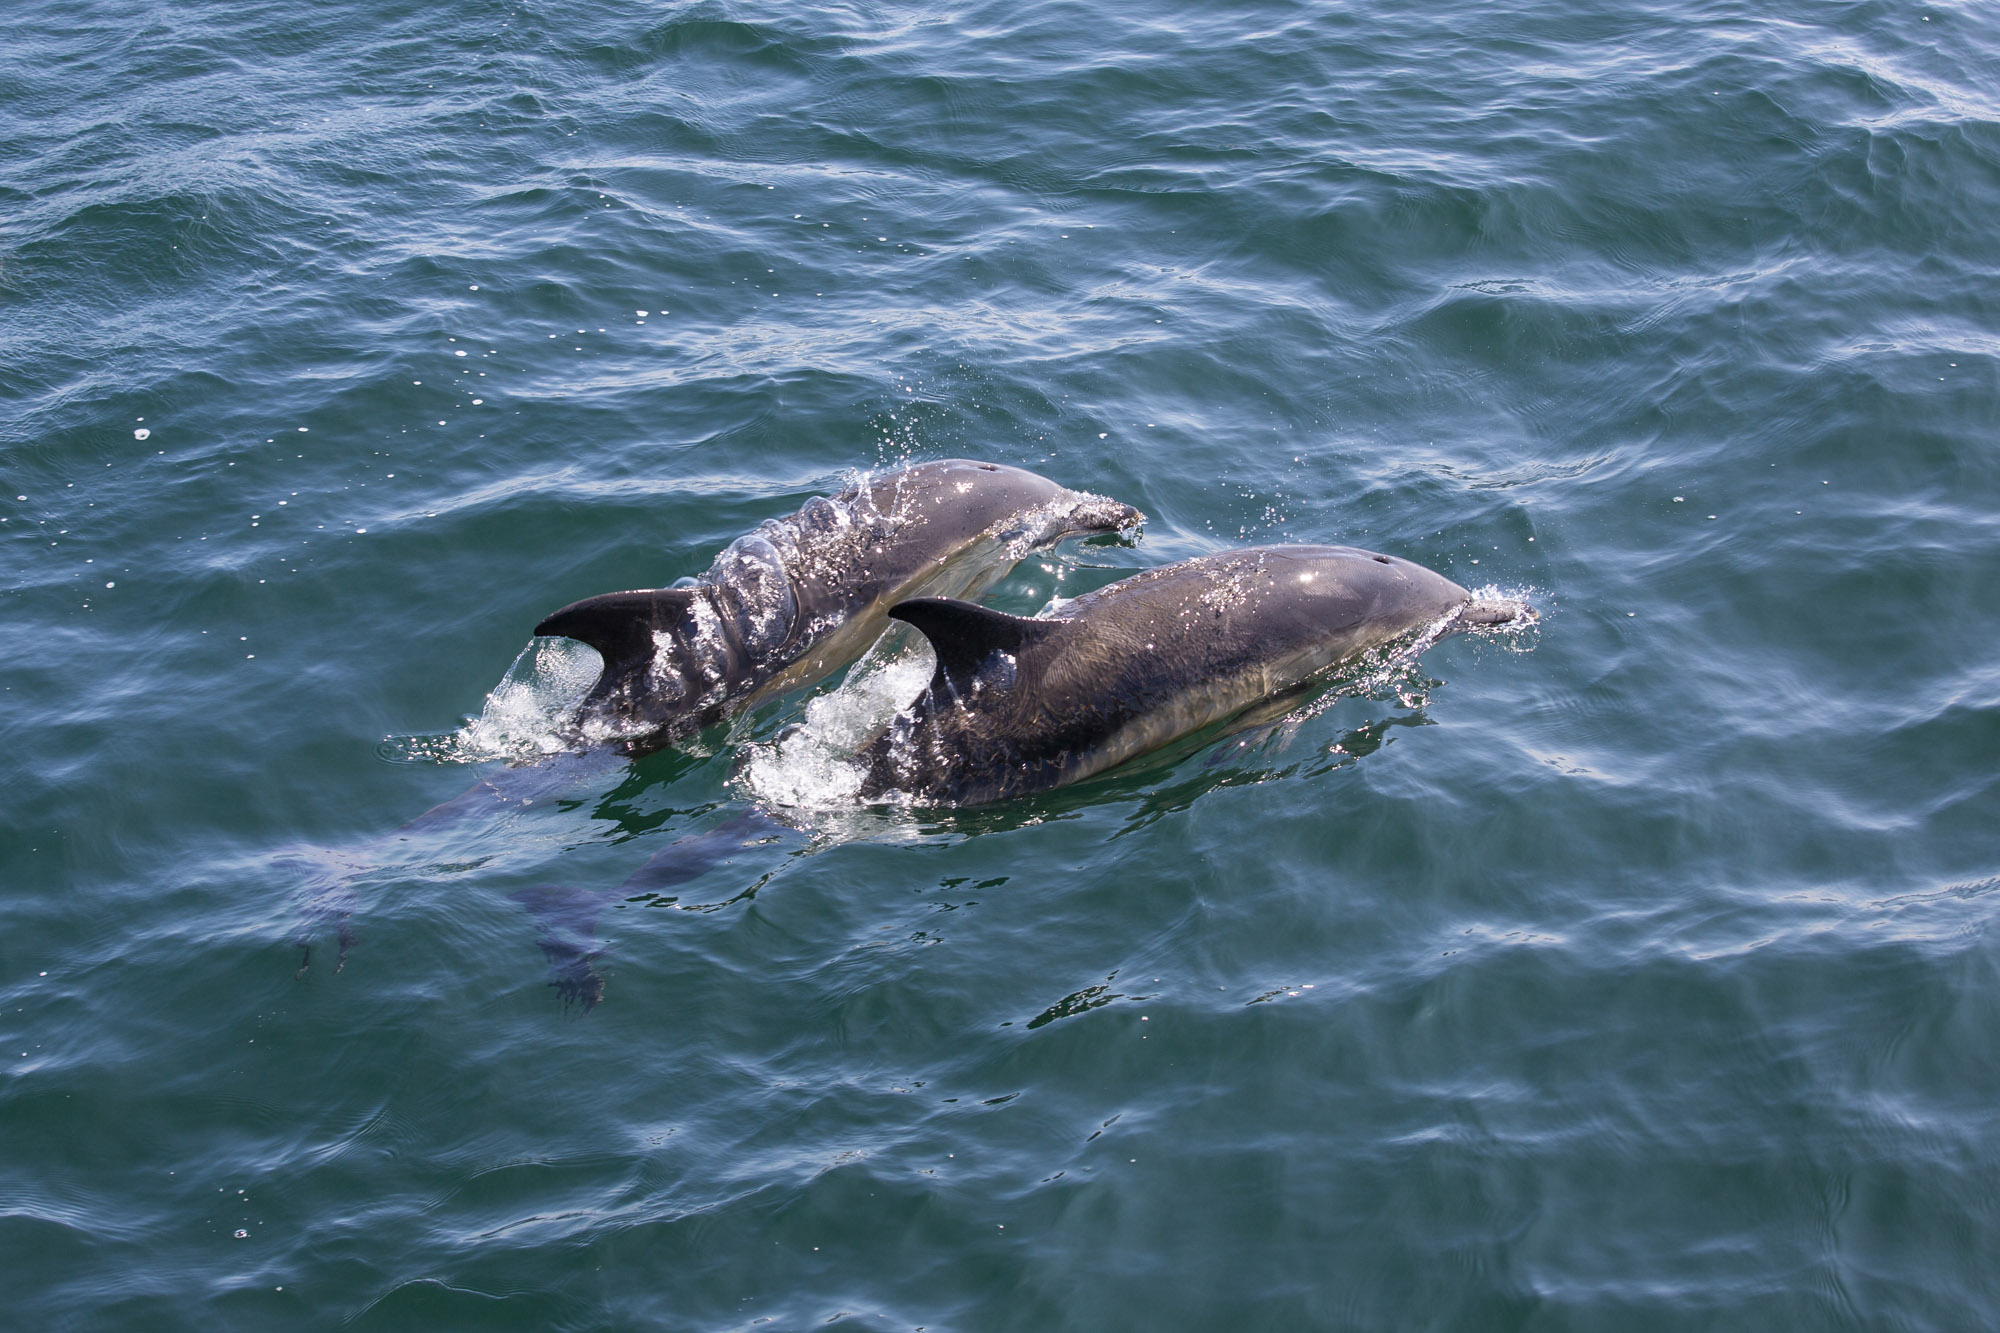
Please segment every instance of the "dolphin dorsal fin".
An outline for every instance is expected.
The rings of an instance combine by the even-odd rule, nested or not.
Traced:
[[[936,653],[939,677],[963,694],[983,667],[996,651],[1018,656],[1024,647],[1054,631],[1064,622],[1013,616],[965,601],[945,598],[917,598],[899,602],[888,610],[889,617],[907,622],[922,632]]]
[[[591,597],[568,605],[542,620],[534,629],[536,635],[574,638],[597,650],[605,661],[603,679],[616,679],[649,663],[654,651],[654,632],[685,623],[697,593],[692,587],[624,591]]]

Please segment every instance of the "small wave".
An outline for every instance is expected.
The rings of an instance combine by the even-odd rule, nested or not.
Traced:
[[[601,673],[602,659],[594,649],[568,638],[537,637],[518,655],[498,685],[487,696],[481,713],[453,732],[427,736],[391,737],[384,745],[386,757],[407,762],[472,763],[502,759],[519,760],[563,752],[575,747],[574,734],[567,728],[572,715]]]

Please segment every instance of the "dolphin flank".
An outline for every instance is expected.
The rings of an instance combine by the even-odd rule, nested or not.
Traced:
[[[1069,490],[1030,471],[991,463],[956,459],[922,463],[870,475],[832,497],[814,498],[794,514],[765,522],[727,547],[701,577],[675,587],[610,593],[575,602],[541,620],[535,634],[575,638],[600,652],[604,669],[571,723],[577,741],[640,753],[674,743],[762,701],[816,682],[859,656],[887,626],[887,608],[912,597],[975,597],[1031,551],[1073,536],[1116,531],[1143,520],[1139,511],[1107,498]]]
[[[1347,546],[1267,546],[1202,557],[1136,575],[1074,600],[1049,617],[1022,619],[958,600],[927,598],[902,602],[888,613],[919,628],[936,652],[937,668],[925,692],[862,752],[864,797],[878,800],[899,794],[927,803],[976,804],[1039,791],[1080,780],[1307,683],[1318,674],[1377,645],[1430,626],[1444,632],[1533,616],[1526,606],[1480,602],[1453,581],[1412,562]]]

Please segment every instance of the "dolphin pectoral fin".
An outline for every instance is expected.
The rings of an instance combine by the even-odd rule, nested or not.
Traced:
[[[929,641],[938,659],[938,676],[958,691],[964,691],[996,651],[1018,656],[1024,646],[1059,630],[1065,622],[1016,617],[968,602],[945,598],[918,598],[901,601],[888,610],[889,617],[914,625]]]
[[[605,661],[604,676],[613,680],[643,666],[652,658],[654,631],[681,624],[688,616],[697,593],[690,587],[625,591],[595,596],[570,604],[542,620],[533,630],[536,635],[574,638],[597,650]]]

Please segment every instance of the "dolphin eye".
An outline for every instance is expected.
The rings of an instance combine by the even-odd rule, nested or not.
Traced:
[[[1372,557],[1377,563],[1388,564],[1392,563],[1389,557],[1381,555],[1376,555]]]

